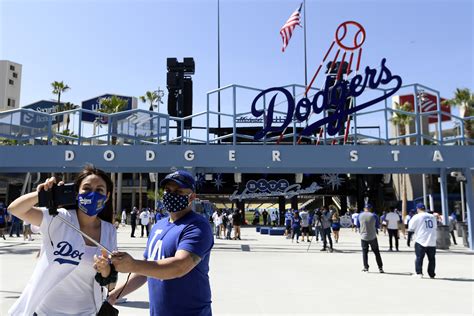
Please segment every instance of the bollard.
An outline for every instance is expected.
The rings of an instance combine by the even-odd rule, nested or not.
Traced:
[[[461,226],[462,235],[463,243],[464,246],[469,248],[468,231],[468,226],[467,224],[463,222]]]
[[[437,249],[449,249],[450,243],[449,225],[438,225],[437,232]]]
[[[462,228],[463,222],[458,222],[456,223],[457,237],[461,237],[463,236],[462,233]]]

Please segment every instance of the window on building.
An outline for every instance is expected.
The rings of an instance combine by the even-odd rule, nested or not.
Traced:
[[[8,98],[7,105],[7,106],[11,107],[15,107],[15,100],[13,99]]]
[[[11,79],[9,79],[9,83],[10,85],[14,85],[14,81]]]
[[[13,72],[13,78],[18,78],[18,74],[15,72]]]
[[[10,69],[11,71],[15,71],[15,66],[14,65],[10,65]]]

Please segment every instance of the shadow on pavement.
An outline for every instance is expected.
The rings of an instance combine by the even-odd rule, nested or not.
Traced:
[[[121,306],[134,308],[149,309],[149,302],[143,301],[126,301],[126,302],[118,304],[117,305],[117,306]]]
[[[388,275],[392,275],[407,276],[412,276],[412,273],[408,272],[386,272],[385,270],[384,274]],[[373,271],[375,272],[370,272],[368,273],[372,273],[381,274],[378,272]]]
[[[1,290],[0,289],[0,293],[4,293],[15,294],[21,294],[22,292],[13,291]]]
[[[447,281],[462,282],[474,282],[474,279],[462,278],[436,278],[432,280],[436,280]]]
[[[3,254],[12,254],[16,255],[27,254],[33,254],[38,252],[39,250],[39,248],[17,249],[8,249],[0,248],[0,255]]]

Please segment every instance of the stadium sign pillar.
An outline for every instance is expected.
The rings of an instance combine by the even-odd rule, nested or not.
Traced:
[[[448,201],[447,180],[447,171],[445,168],[441,168],[443,169],[440,169],[440,183],[441,203],[442,215],[443,219],[443,223],[444,225],[448,225],[449,223],[448,216],[449,218]],[[434,207],[435,206],[431,205],[430,205],[432,212]]]
[[[464,168],[463,173],[466,179],[466,186],[465,184],[466,192],[467,216],[468,234],[468,238],[469,246],[470,250],[474,250],[474,236],[473,232],[474,226],[474,192],[473,181],[474,175],[469,168]]]

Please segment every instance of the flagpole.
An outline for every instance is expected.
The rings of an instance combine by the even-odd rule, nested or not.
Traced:
[[[307,79],[307,54],[306,35],[306,31],[307,27],[306,20],[306,0],[304,0],[303,4],[304,8],[303,7],[304,13],[304,26],[303,24],[304,32],[304,49],[305,73],[305,89],[306,89],[308,84]]]

